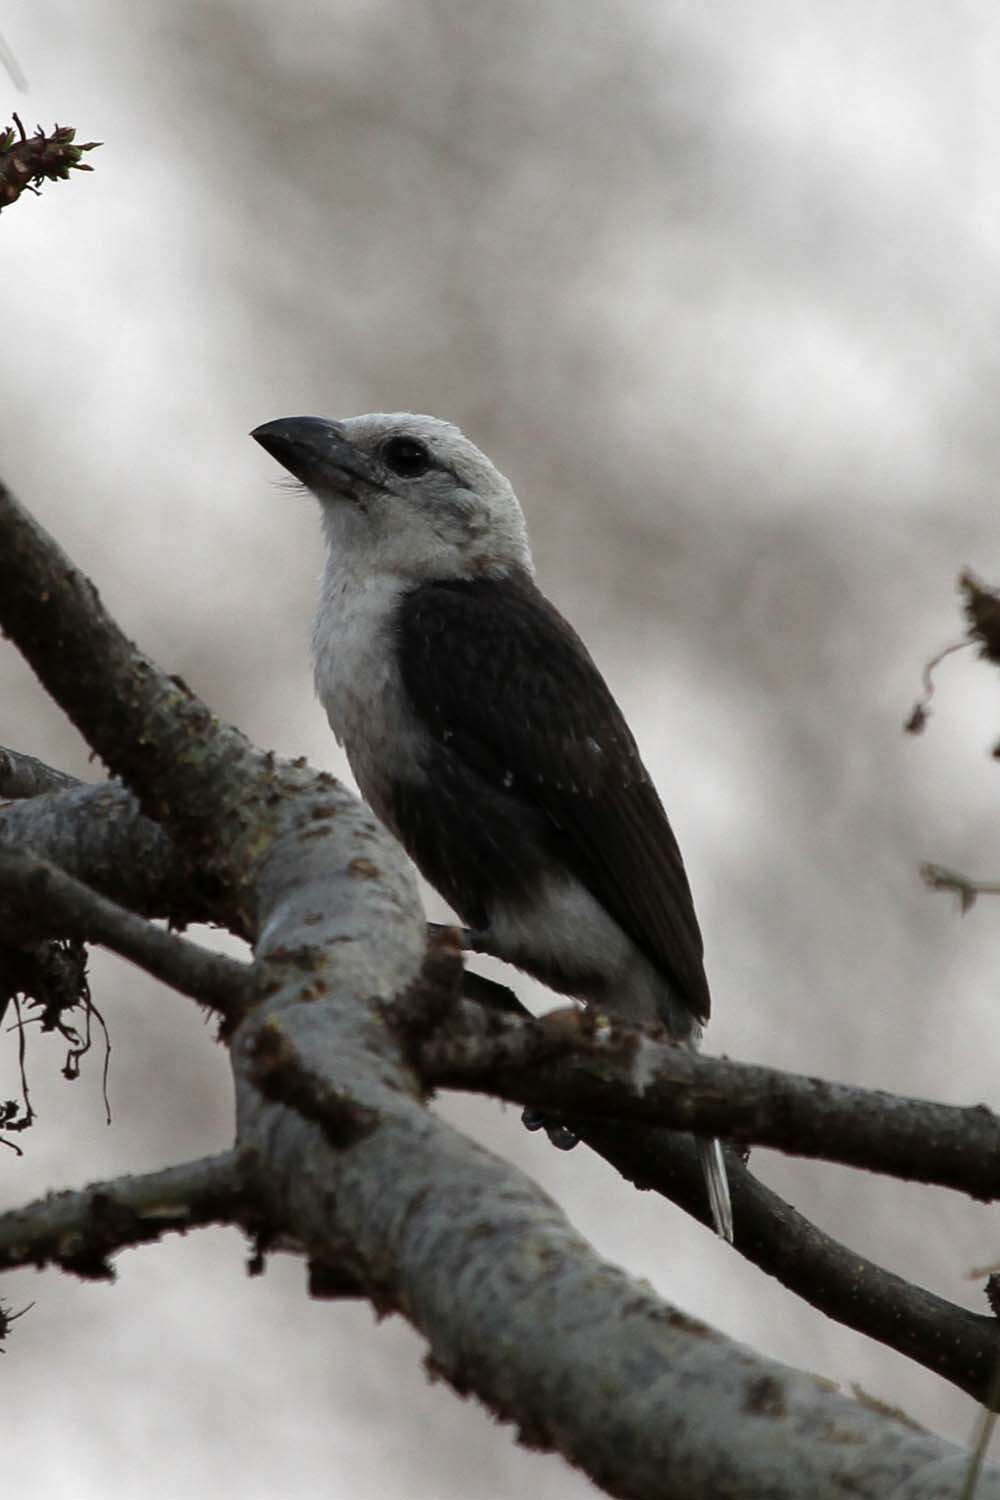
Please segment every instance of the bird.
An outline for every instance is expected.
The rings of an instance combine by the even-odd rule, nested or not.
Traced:
[[[585,644],[537,585],[525,518],[510,482],[457,426],[435,417],[410,413],[374,413],[337,420],[300,416],[265,422],[250,434],[319,503],[327,550],[312,640],[316,692],[365,800],[467,927],[465,946],[513,964],[556,992],[641,1026],[663,1029],[674,1042],[696,1049],[711,1008],[700,928],[678,843],[625,718]],[[720,1142],[696,1136],[714,1228],[731,1243],[734,1219]]]

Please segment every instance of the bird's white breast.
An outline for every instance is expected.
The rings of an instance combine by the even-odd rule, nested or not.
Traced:
[[[391,780],[421,780],[423,775],[420,737],[400,677],[395,637],[395,616],[405,582],[391,575],[357,577],[349,568],[331,563],[325,574],[313,635],[314,677],[317,692],[338,742],[344,747],[361,792],[379,817],[391,827]]]

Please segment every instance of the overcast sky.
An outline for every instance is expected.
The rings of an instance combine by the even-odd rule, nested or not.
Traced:
[[[964,921],[916,878],[923,858],[998,876],[1000,696],[987,668],[961,656],[944,666],[926,735],[901,734],[926,658],[960,631],[954,577],[968,563],[997,580],[1000,360],[1000,12],[991,4],[616,1],[355,0],[14,2],[0,7],[0,29],[30,82],[24,95],[0,78],[6,111],[103,141],[94,170],[5,210],[0,226],[4,289],[0,472],[92,577],[128,632],[259,743],[347,772],[312,696],[307,644],[320,549],[313,507],[275,485],[276,468],[245,434],[270,417],[415,408],[456,420],[513,479],[530,521],[540,579],[590,644],[632,722],[684,849],[703,925],[715,1005],[707,1050],[944,1101],[997,1103],[999,911],[982,902]],[[420,1342],[398,1319],[377,1327],[368,1308],[309,1302],[298,1261],[248,1281],[240,1237],[221,1231],[124,1256],[115,1289],[24,1273],[2,1289],[14,1306],[36,1299],[3,1360],[7,1485],[41,1497],[314,1496],[576,1498],[591,1486],[423,1375]],[[976,1412],[939,1380],[810,1311],[664,1202],[635,1193],[583,1149],[566,1157],[520,1129],[515,1109],[451,1099],[440,1107],[541,1180],[598,1248],[683,1307],[764,1351],[900,1405],[941,1433],[966,1438]],[[233,1130],[228,1068],[193,1007],[99,957],[93,987],[113,1032],[112,1129],[103,1124],[98,1063],[71,1089],[52,1040],[32,1037],[31,1080],[40,1118],[20,1160],[3,1154],[0,1204],[225,1147]],[[998,1257],[997,1213],[959,1197],[756,1152],[761,1177],[859,1251],[951,1298],[986,1310],[969,1268]],[[92,777],[85,748],[9,649],[0,659],[5,742]],[[14,1045],[0,1059],[0,1098],[17,1093]]]

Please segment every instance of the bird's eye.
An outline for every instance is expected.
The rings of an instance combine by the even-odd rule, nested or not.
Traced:
[[[381,458],[393,472],[402,477],[417,477],[425,473],[432,464],[428,449],[421,441],[407,436],[396,436],[386,440],[381,449]]]

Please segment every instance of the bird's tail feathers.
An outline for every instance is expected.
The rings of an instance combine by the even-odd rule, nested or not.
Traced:
[[[713,1223],[716,1233],[730,1244],[734,1241],[733,1214],[726,1168],[720,1141],[699,1136],[695,1138],[704,1175]]]

